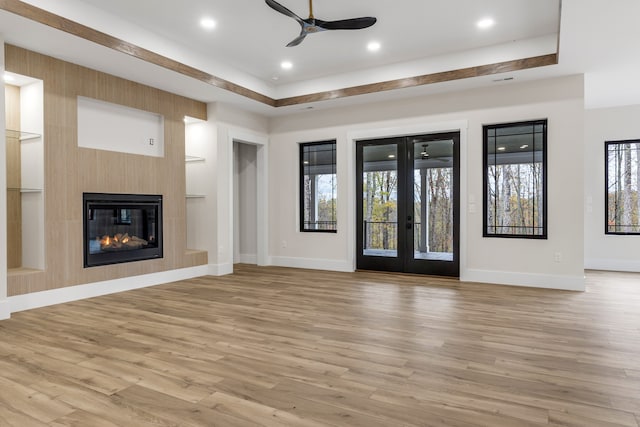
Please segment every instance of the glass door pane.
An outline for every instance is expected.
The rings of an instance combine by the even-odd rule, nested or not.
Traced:
[[[363,236],[362,255],[385,257],[398,257],[398,149],[397,144],[363,146],[362,199],[362,218]]]
[[[453,261],[454,217],[454,186],[453,171],[454,163],[453,140],[449,139],[422,141],[413,139],[413,209],[408,210],[413,216],[413,231],[412,235],[413,247],[412,255],[415,260]]]

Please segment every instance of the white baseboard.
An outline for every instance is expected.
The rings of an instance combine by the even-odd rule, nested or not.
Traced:
[[[275,266],[296,268],[309,269],[333,271],[346,272],[353,272],[354,269],[351,263],[346,261],[340,260],[316,259],[292,257],[270,257],[271,265]]]
[[[9,319],[11,314],[10,305],[8,299],[2,299],[4,300],[0,300],[0,320],[2,320]]]
[[[208,267],[207,274],[213,276],[221,276],[231,274],[233,273],[233,263],[226,263],[224,264],[210,264],[206,267]]]
[[[460,280],[470,282],[478,282],[504,285],[530,287],[577,291],[585,291],[585,286],[584,275],[575,276],[571,275],[558,275],[538,274],[511,272],[468,269],[461,274]]]
[[[612,271],[635,272],[640,272],[640,260],[631,260],[609,259],[595,259],[585,259],[585,269],[598,270]]]
[[[141,288],[208,275],[208,265],[193,267],[124,278],[73,286],[51,290],[32,293],[9,297],[8,303],[11,313],[57,304]],[[3,308],[0,302],[0,315]]]
[[[253,264],[253,265],[257,264],[257,255],[255,254],[240,254],[239,257],[239,263],[249,264]]]

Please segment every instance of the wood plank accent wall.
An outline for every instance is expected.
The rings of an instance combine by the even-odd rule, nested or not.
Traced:
[[[20,140],[13,138],[6,138],[7,186],[7,268],[19,268],[22,264],[22,212],[21,193],[19,189],[21,186],[21,155]],[[20,131],[20,88],[12,85],[5,85],[5,95],[6,129]]]
[[[206,120],[206,104],[10,45],[5,45],[5,68],[9,71],[43,80],[44,86],[45,242],[45,271],[41,274],[8,274],[8,296],[188,267],[207,263],[207,253],[188,251],[186,247],[185,156],[185,132],[183,119],[185,115]],[[164,207],[164,258],[102,267],[83,268],[82,225],[82,192],[162,194]],[[165,156],[160,158],[80,148],[77,144],[77,96],[87,97],[164,115]]]

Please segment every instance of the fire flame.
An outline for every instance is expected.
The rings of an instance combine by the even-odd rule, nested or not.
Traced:
[[[121,234],[119,233],[114,236],[105,235],[99,239],[101,250],[134,249],[139,248],[148,244],[148,241],[143,239],[136,236],[130,236],[127,234]]]

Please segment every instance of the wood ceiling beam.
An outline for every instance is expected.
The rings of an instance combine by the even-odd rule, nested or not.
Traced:
[[[280,107],[335,99],[347,97],[420,86],[424,85],[503,73],[557,64],[557,53],[508,61],[492,64],[472,67],[412,77],[362,85],[341,89],[280,99],[276,100],[276,107]]]

